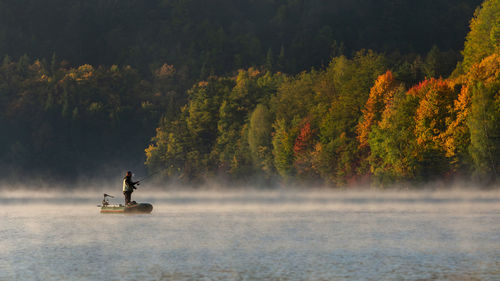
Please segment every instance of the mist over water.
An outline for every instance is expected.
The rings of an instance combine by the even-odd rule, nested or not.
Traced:
[[[46,192],[8,191],[0,194],[0,280],[437,280],[500,280],[500,191],[383,192],[365,191],[338,192],[321,190],[297,191],[284,190],[262,191],[237,191],[149,192],[141,189],[133,194],[133,200],[152,203],[154,207],[151,215],[100,214],[97,206],[102,198],[102,191],[80,192]],[[106,191],[117,197],[110,202],[123,203],[121,193]]]

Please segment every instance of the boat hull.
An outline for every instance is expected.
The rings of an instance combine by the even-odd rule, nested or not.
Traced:
[[[148,203],[139,203],[137,204],[125,206],[120,204],[121,205],[112,205],[102,206],[100,212],[103,213],[119,213],[138,214],[142,214],[151,213],[153,209],[152,205]]]

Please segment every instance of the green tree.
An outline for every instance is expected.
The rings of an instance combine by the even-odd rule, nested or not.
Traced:
[[[263,171],[268,175],[271,175],[273,171],[272,157],[271,150],[272,117],[269,111],[265,105],[259,104],[257,106],[250,116],[248,132],[248,143],[253,162],[256,168]]]
[[[467,121],[470,132],[470,153],[474,162],[475,174],[476,179],[486,183],[497,181],[500,170],[500,84],[497,79],[497,82],[487,86],[480,82],[474,85],[472,89],[471,111]]]
[[[293,137],[289,135],[287,131],[287,127],[284,119],[278,119],[273,125],[274,131],[274,135],[272,140],[274,161],[274,165],[280,176],[287,182],[293,174]]]
[[[183,120],[169,122],[166,118],[163,118],[159,126],[156,130],[156,136],[152,138],[152,143],[145,149],[146,157],[146,161],[145,163],[151,172],[159,172],[171,179],[188,179],[194,177],[191,175],[187,175],[189,168],[186,164],[187,158],[186,159],[190,141],[190,137],[187,130],[187,126]]]
[[[487,0],[482,3],[480,8],[476,10],[474,17],[471,21],[470,27],[470,31],[467,36],[463,52],[464,59],[462,66],[464,72],[467,72],[472,65],[481,61],[482,59],[491,54],[499,51],[500,41],[500,0]]]
[[[274,67],[274,56],[271,48],[269,48],[266,55],[266,61],[265,66],[268,71],[273,71]]]
[[[414,116],[419,104],[419,98],[415,95],[411,94],[407,94],[403,91],[398,91],[395,95],[393,101],[390,106],[385,109],[382,120],[378,125],[374,126],[369,136],[368,142],[371,150],[371,154],[369,159],[371,172],[375,177],[375,181],[382,185],[386,185],[400,181],[409,181],[416,180],[418,175],[418,160],[415,152],[417,149],[417,143],[413,133],[415,125]]]

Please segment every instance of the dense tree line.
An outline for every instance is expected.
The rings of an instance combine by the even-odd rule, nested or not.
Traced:
[[[233,181],[258,179],[271,181],[277,179],[286,182],[312,182],[339,185],[374,182],[384,184],[399,182],[421,183],[436,179],[473,178],[485,183],[496,182],[500,169],[500,39],[499,26],[500,0],[486,0],[471,22],[471,30],[466,40],[463,60],[447,80],[438,75],[448,54],[433,49],[424,60],[411,61],[392,58],[372,51],[360,51],[350,58],[342,55],[334,57],[326,68],[293,75],[252,68],[240,71],[237,76],[212,77],[193,86],[189,92],[188,102],[176,119],[163,118],[151,145],[146,150],[148,167],[153,171],[162,171],[165,176],[181,180],[194,181],[222,175]]]
[[[182,85],[182,80],[178,77],[172,66],[164,65],[155,72],[154,78],[148,81],[142,79],[138,72],[129,66],[121,67],[116,66],[95,68],[90,65],[82,65],[76,68],[67,67],[64,61],[58,61],[55,56],[51,62],[37,60],[33,61],[24,55],[17,61],[13,61],[6,55],[0,67],[0,126],[2,130],[0,137],[0,162],[7,178],[12,177],[24,178],[28,175],[39,175],[46,179],[58,178],[66,180],[79,175],[89,176],[104,175],[109,171],[120,172],[128,166],[141,167],[143,159],[143,147],[153,133],[158,120],[166,109],[180,106],[183,102],[177,98],[178,90],[171,85]],[[173,103],[174,97],[180,104]],[[180,82],[174,84],[173,80]]]
[[[160,177],[186,183],[199,182],[215,177],[233,182],[292,182],[337,185],[374,182],[385,184],[404,181],[421,182],[439,178],[471,177],[493,183],[498,177],[499,129],[498,0],[487,0],[471,21],[463,53],[459,52],[467,32],[467,24],[480,0],[398,1],[326,1],[277,0],[255,1],[150,1],[0,0],[0,127],[0,167],[11,177],[21,179],[35,175],[66,180],[89,175],[119,174],[126,169],[141,170],[146,165],[150,172],[159,172]]]
[[[294,74],[314,66],[327,65],[331,56],[336,56],[343,52],[347,55],[364,48],[382,52],[392,52],[425,54],[435,44],[442,50],[457,50],[461,48],[469,20],[480,0],[377,0],[261,0],[255,1],[235,0],[152,0],[148,1],[128,0],[21,0],[0,0],[0,57],[7,55],[17,58],[27,53],[30,57],[50,59],[54,53],[76,66],[84,64],[99,65],[130,65],[145,74],[167,62],[184,75],[194,79],[205,78],[211,75],[225,75],[238,69],[267,64],[275,70]]]

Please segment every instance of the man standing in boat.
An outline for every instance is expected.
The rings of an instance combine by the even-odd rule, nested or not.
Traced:
[[[125,205],[129,205],[131,201],[131,195],[134,189],[136,189],[135,185],[137,184],[137,185],[141,184],[137,181],[138,182],[134,182],[130,179],[132,178],[132,174],[131,171],[127,171],[125,178],[124,176],[123,185],[123,191],[125,198]]]

